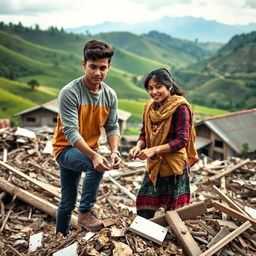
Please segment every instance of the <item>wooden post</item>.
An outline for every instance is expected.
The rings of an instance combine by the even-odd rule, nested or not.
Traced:
[[[193,238],[185,224],[184,224],[176,211],[168,211],[166,214],[166,219],[171,229],[177,237],[179,241],[182,245],[188,256],[197,256],[201,254],[202,252]]]

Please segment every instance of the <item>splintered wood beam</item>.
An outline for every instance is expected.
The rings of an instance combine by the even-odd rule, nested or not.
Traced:
[[[250,221],[246,221],[246,222],[242,224],[242,225],[232,232],[225,237],[221,240],[215,244],[207,250],[201,254],[198,255],[202,256],[210,256],[217,252],[227,244],[238,236],[250,227],[251,227],[251,225]]]
[[[16,195],[16,197],[27,203],[48,214],[53,217],[56,217],[57,208],[58,207],[44,199],[37,196],[21,188],[17,187],[11,183],[2,178],[0,178],[0,189],[3,190],[11,195]],[[72,214],[71,224],[74,228],[78,228],[77,221],[77,216],[73,215]]]
[[[201,250],[193,238],[185,224],[182,221],[180,217],[176,211],[168,211],[166,214],[166,219],[173,233],[175,234],[188,256],[197,256],[201,254],[202,252]]]
[[[254,229],[256,230],[256,219],[252,218],[249,216],[243,214],[233,209],[218,202],[213,202],[213,205],[216,209],[226,213],[228,215],[241,221],[250,221],[251,224]]]
[[[250,159],[247,159],[238,164],[229,168],[228,169],[213,176],[207,179],[207,181],[213,181],[222,177],[230,173],[244,165],[250,161]]]
[[[201,201],[200,202],[196,202],[182,207],[175,210],[179,215],[182,221],[183,220],[191,219],[202,214],[206,212],[207,210],[205,202]],[[163,226],[168,226],[168,222],[166,220],[166,215],[165,213],[155,218],[150,219],[151,221]]]
[[[14,173],[24,178],[33,184],[38,186],[39,187],[43,189],[49,193],[59,198],[61,197],[61,195],[58,190],[58,189],[53,186],[37,180],[33,178],[32,178],[24,173],[20,171],[12,166],[1,161],[0,162],[0,166],[2,166],[4,167],[13,173]]]
[[[125,194],[134,201],[136,200],[136,196],[133,194],[126,188],[117,182],[113,177],[109,176],[108,179],[112,182]]]
[[[215,186],[215,185],[209,188],[209,190],[211,190],[220,196],[220,198],[224,201],[232,208],[237,211],[241,213],[241,214],[248,215],[248,214],[239,207],[236,203],[223,193]]]

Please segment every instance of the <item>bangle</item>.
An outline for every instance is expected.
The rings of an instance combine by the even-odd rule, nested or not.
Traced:
[[[159,146],[157,146],[155,150],[155,154],[158,155],[160,150]]]
[[[114,150],[110,152],[112,153],[110,154],[115,153],[121,158],[121,154],[118,150]]]

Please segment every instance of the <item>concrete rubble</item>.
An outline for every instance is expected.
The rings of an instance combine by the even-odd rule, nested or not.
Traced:
[[[156,214],[155,218],[150,221],[167,229],[163,242],[153,236],[154,230],[140,228],[139,232],[130,227],[136,217],[134,203],[145,169],[145,162],[134,161],[130,162],[124,157],[124,166],[120,169],[107,172],[101,185],[95,209],[98,216],[104,220],[104,228],[95,233],[89,232],[77,226],[77,210],[73,213],[72,222],[72,229],[69,236],[64,237],[60,234],[55,235],[55,215],[60,196],[60,186],[58,165],[48,150],[50,135],[46,134],[38,134],[34,135],[18,128],[1,128],[0,133],[0,256],[19,255],[82,255],[116,256],[141,255],[208,255],[256,255],[256,160],[233,158],[221,161],[212,161],[206,158],[191,169],[191,182],[192,200],[191,204],[174,211],[165,212],[161,208]]]

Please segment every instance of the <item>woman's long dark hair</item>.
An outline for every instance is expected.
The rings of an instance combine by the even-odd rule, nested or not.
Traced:
[[[144,86],[147,91],[148,89],[148,83],[151,78],[154,82],[165,85],[165,87],[169,90],[171,94],[175,94],[177,95],[184,96],[184,94],[180,88],[175,84],[175,80],[170,73],[166,68],[158,68],[153,70],[145,77],[144,82]]]

